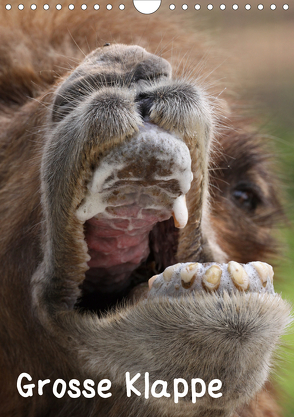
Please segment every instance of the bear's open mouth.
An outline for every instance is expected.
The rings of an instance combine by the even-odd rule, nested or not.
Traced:
[[[177,228],[184,228],[188,220],[188,214],[185,196],[190,188],[193,177],[191,170],[191,159],[189,149],[181,138],[171,134],[153,124],[146,122],[140,129],[137,135],[105,155],[88,185],[85,197],[77,210],[77,217],[84,222],[84,230],[90,258],[87,263],[89,268],[82,286],[83,295],[79,305],[88,309],[102,310],[110,307],[125,296],[133,286],[146,281],[153,275],[174,263],[177,249]]]

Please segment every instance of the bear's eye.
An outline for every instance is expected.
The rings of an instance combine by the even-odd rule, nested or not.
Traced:
[[[261,202],[261,199],[256,190],[248,185],[243,185],[241,184],[236,186],[236,188],[232,191],[232,195],[235,203],[237,205],[241,208],[249,212],[254,212],[258,206]]]

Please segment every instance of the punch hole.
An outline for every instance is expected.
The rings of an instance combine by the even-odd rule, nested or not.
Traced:
[[[75,7],[74,4],[69,4],[68,8],[70,9],[68,10],[74,10]]]
[[[87,9],[87,5],[86,4],[82,4],[81,7],[82,10],[86,10]]]
[[[288,10],[289,9],[289,5],[288,4],[284,4],[283,7],[284,10]]]
[[[95,4],[93,7],[95,10],[99,10],[100,7],[99,4]]]
[[[226,5],[224,4],[222,4],[219,6],[221,10],[225,10],[226,9]]]
[[[182,7],[183,10],[187,10],[188,9],[188,5],[187,4],[183,4]]]
[[[234,9],[232,10],[238,10],[239,6],[237,4],[233,4],[232,8]]]
[[[43,9],[47,11],[48,9],[49,11],[50,6],[48,4],[44,4],[43,7]]]
[[[19,4],[18,7],[19,10],[23,10],[24,9],[24,5],[23,4]]]
[[[212,4],[208,4],[207,7],[208,10],[212,10],[213,9],[213,5]]]
[[[107,10],[111,10],[113,6],[111,4],[107,4],[106,8]]]
[[[169,9],[171,10],[175,10],[176,6],[174,4],[170,4]]]
[[[250,4],[246,4],[245,7],[246,10],[250,10],[251,9],[251,5]]]
[[[162,0],[133,0],[133,4],[136,10],[143,14],[151,14],[157,11],[161,5]]]
[[[260,4],[257,6],[258,10],[263,10],[264,7],[263,4]]]
[[[56,7],[57,10],[61,10],[62,9],[62,5],[61,4],[57,4]]]
[[[273,3],[270,7],[271,10],[275,10],[277,6],[274,4]]]
[[[6,10],[11,10],[12,6],[10,4],[6,4],[5,7]]]
[[[125,5],[124,4],[120,4],[119,7],[120,10],[124,10],[125,9]]]
[[[200,4],[197,4],[194,6],[195,10],[200,10],[201,7]]]
[[[37,5],[35,4],[31,4],[31,6],[30,7],[32,11],[33,9],[33,11],[37,9]]]

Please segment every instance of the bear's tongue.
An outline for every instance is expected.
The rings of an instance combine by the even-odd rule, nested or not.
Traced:
[[[149,255],[149,234],[155,224],[159,221],[167,220],[171,216],[171,212],[167,210],[154,210],[142,209],[138,205],[134,205],[111,208],[111,217],[108,212],[100,214],[86,222],[86,241],[91,259],[88,263],[89,269],[85,286],[86,290],[95,291],[99,287],[99,291],[106,292],[120,291],[128,282],[128,278],[131,274]]]
[[[106,155],[94,173],[92,180],[88,185],[88,191],[82,203],[77,211],[77,216],[80,220],[85,222],[85,236],[90,257],[89,266],[83,286],[83,290],[89,293],[96,292],[104,293],[119,292],[129,285],[129,279],[133,271],[149,256],[149,233],[157,223],[168,219],[173,215],[176,227],[185,227],[188,217],[185,196],[190,187],[193,176],[191,172],[191,160],[189,150],[183,141],[154,125],[146,123],[135,137],[111,151]]]

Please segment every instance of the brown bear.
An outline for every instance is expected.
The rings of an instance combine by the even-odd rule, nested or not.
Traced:
[[[199,63],[205,54],[205,40],[162,13],[147,17],[133,11],[124,14],[119,10],[108,11],[105,4],[100,3],[100,10],[70,11],[65,2],[61,11],[44,11],[38,2],[36,11],[2,10],[0,34],[0,110],[1,286],[0,318],[1,356],[1,416],[105,416],[109,417],[188,416],[278,417],[280,413],[268,378],[274,351],[289,320],[289,306],[274,292],[272,267],[265,262],[277,251],[272,232],[282,212],[270,156],[261,138],[249,128],[250,121],[241,117],[229,97],[226,103],[205,86],[205,76],[211,71]],[[168,42],[173,42],[171,55]]]

